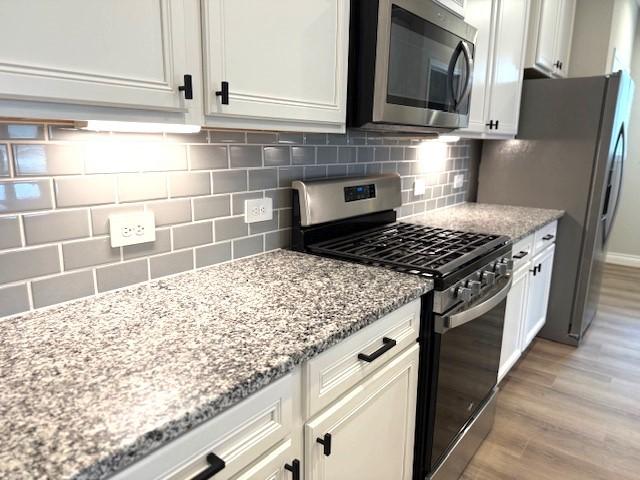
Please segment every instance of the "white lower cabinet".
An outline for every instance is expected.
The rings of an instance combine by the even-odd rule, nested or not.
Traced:
[[[527,299],[526,313],[522,337],[521,350],[526,349],[533,339],[544,325],[546,320],[547,311],[555,248],[555,245],[552,245],[543,252],[534,258],[529,285]]]
[[[502,344],[500,366],[498,376],[499,382],[504,376],[519,359],[521,352],[520,338],[522,327],[522,319],[525,318],[527,301],[527,294],[529,275],[529,270],[528,265],[514,272],[512,287],[507,299]]]
[[[249,397],[230,409],[190,431],[114,476],[112,480],[187,480],[211,478],[217,480],[285,480],[322,479],[410,480],[412,472],[419,352],[418,337],[420,318],[420,298],[394,311]]]
[[[512,288],[507,299],[498,381],[501,381],[527,348],[546,322],[547,312],[555,249],[555,237],[557,229],[557,221],[547,225],[528,237],[518,242],[514,247],[513,253],[514,263],[514,271]]]
[[[305,425],[305,442],[306,480],[358,479],[377,480],[407,480],[411,478],[412,470],[419,345],[415,345],[381,368],[366,380]]]

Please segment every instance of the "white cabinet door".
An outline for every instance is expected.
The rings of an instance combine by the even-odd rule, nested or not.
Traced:
[[[517,361],[521,353],[521,332],[526,312],[529,274],[529,261],[523,267],[514,273],[514,278],[511,290],[508,295],[506,309],[498,379],[499,383]]]
[[[524,321],[521,350],[525,350],[546,322],[547,311],[552,273],[555,248],[555,244],[545,250],[533,259],[531,268],[536,270],[535,274],[530,272],[526,314]]]
[[[558,29],[556,40],[556,55],[557,59],[560,63],[560,67],[555,69],[555,75],[559,77],[566,77],[569,69],[569,60],[575,13],[576,4],[576,0],[562,0],[561,7],[559,12]]]
[[[539,22],[537,34],[537,39],[535,59],[536,66],[540,69],[550,73],[555,70],[554,64],[558,61],[557,54],[557,39],[556,39],[559,22],[560,9],[562,0],[541,0]]]
[[[498,4],[498,0],[467,0],[465,7],[465,21],[475,27],[478,31],[475,46],[473,79],[470,103],[469,124],[467,128],[460,130],[460,133],[469,132],[485,132],[488,114],[488,103],[489,83],[491,79],[491,67],[492,59],[490,54],[493,37],[492,23],[495,16],[494,11]]]
[[[374,480],[411,480],[412,470],[419,345],[415,344],[374,373],[319,415],[305,425],[305,459],[307,480],[361,479]],[[318,443],[317,439],[327,440],[330,435],[331,447],[328,455],[324,455],[324,446]]]
[[[116,1],[56,0],[1,0],[0,5],[0,18],[4,19],[0,34],[0,99],[23,100],[108,107],[120,107],[186,114],[190,103],[178,89],[185,74],[198,75],[189,59],[199,54],[187,46],[185,28],[185,0],[137,0],[133,2]]]
[[[297,452],[291,439],[289,439],[278,446],[237,476],[233,477],[233,480],[289,480],[293,478],[293,470],[297,468],[300,473],[302,468],[301,457],[301,452]]]
[[[205,78],[205,112],[207,125],[257,127],[335,131],[343,131],[346,119],[346,93],[348,46],[349,0],[203,0],[203,40],[204,50],[203,67]],[[221,94],[223,82],[228,84],[228,104]]]
[[[517,135],[522,86],[523,72],[523,65],[529,9],[529,0],[501,0],[496,14],[497,26],[494,45],[492,77],[490,84],[490,98],[489,119],[499,123],[494,132],[503,135]]]

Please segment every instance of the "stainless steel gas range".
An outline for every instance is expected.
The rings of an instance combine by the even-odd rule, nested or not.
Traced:
[[[420,367],[413,479],[457,479],[493,425],[497,378],[507,295],[511,286],[511,243],[508,237],[455,231],[396,221],[395,209],[401,205],[401,181],[397,173],[365,177],[293,182],[293,213],[292,246],[295,250],[382,267],[434,279],[435,290],[422,297],[420,344]]]

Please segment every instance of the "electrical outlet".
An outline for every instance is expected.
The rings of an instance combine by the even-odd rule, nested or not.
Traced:
[[[424,179],[416,179],[414,182],[414,195],[418,196],[420,195],[424,195],[426,190],[426,183]]]
[[[463,174],[459,174],[454,176],[454,182],[453,187],[455,188],[459,188],[463,186],[464,179],[464,175]]]
[[[110,237],[111,247],[117,247],[136,244],[151,242],[155,241],[156,237],[155,230],[155,220],[153,212],[132,212],[134,213],[114,214],[109,216]]]
[[[273,207],[271,198],[259,198],[257,199],[251,199],[245,200],[245,223],[251,223],[271,220],[273,217]]]

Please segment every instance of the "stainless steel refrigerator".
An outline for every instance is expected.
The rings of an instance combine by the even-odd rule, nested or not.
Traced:
[[[479,172],[478,201],[483,202],[566,210],[566,215],[559,222],[556,250],[547,321],[539,336],[577,346],[596,314],[607,244],[619,201],[624,162],[627,150],[628,132],[627,128],[634,87],[628,74],[619,72],[606,76],[564,79],[531,79],[524,82],[518,135],[515,140],[484,142]]]

